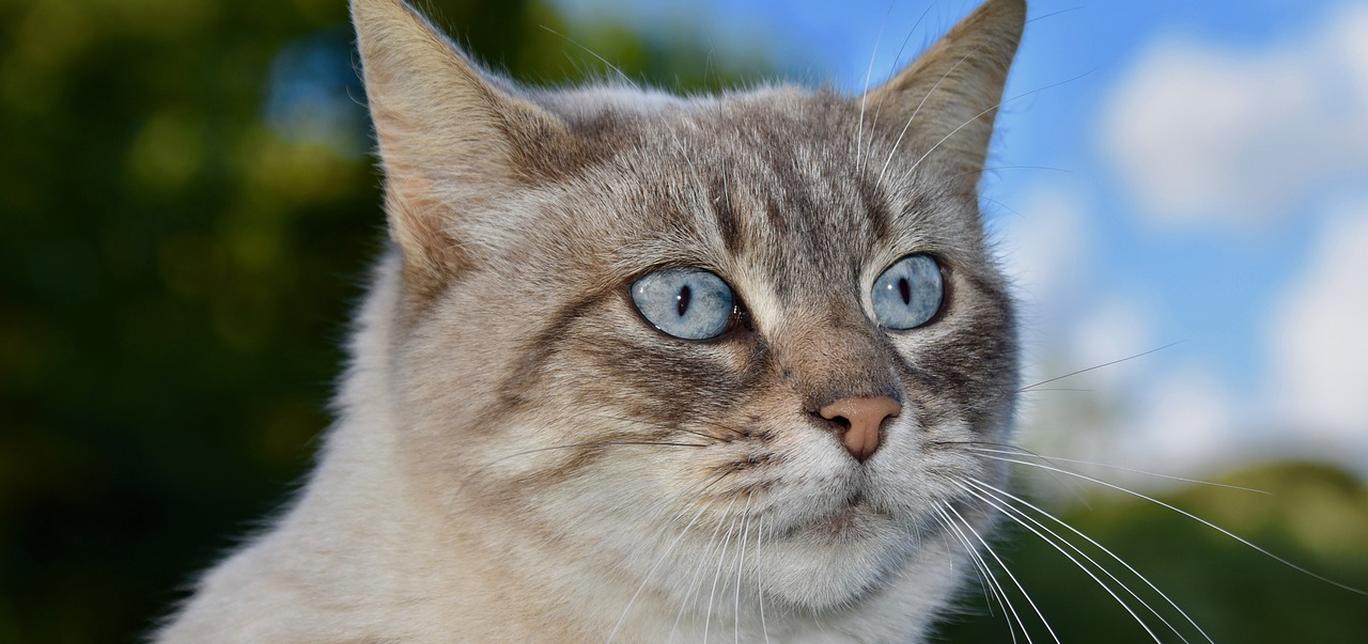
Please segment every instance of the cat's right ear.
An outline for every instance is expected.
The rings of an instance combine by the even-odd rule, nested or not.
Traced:
[[[368,103],[386,179],[386,207],[391,235],[403,252],[406,278],[419,291],[434,291],[478,260],[478,246],[468,231],[499,196],[537,179],[551,150],[566,131],[556,118],[540,108],[505,91],[439,31],[403,0],[350,0]]]

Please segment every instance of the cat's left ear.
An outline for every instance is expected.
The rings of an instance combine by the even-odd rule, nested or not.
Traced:
[[[947,168],[955,176],[968,178],[975,186],[983,167],[1007,76],[1023,31],[1026,13],[1026,0],[988,0],[925,53],[884,84],[870,91],[861,99],[870,110],[878,110],[883,116],[877,125],[894,137],[905,136],[897,151],[898,156]]]

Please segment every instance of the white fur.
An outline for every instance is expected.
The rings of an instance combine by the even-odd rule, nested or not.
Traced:
[[[319,466],[298,499],[275,526],[202,579],[195,597],[157,638],[161,642],[323,642],[578,641],[604,638],[619,621],[658,552],[647,552],[630,566],[632,576],[609,576],[589,558],[581,565],[560,561],[561,553],[547,553],[488,523],[450,525],[399,476],[392,404],[385,381],[399,271],[394,259],[386,263],[363,310],[353,344],[355,358],[340,397],[341,418],[328,436]],[[759,601],[763,583],[766,631],[772,642],[882,642],[919,640],[951,596],[965,569],[961,548],[942,533],[926,541],[907,541],[900,530],[882,525],[882,535],[837,549],[799,540],[755,549],[756,526],[752,526],[737,625],[735,612],[736,538],[724,560],[710,622],[711,638],[763,641]],[[615,637],[617,641],[666,641],[675,625],[682,581],[697,570],[703,541],[681,540],[678,556],[655,568],[646,592],[638,595]],[[842,454],[819,441],[807,441],[805,459],[795,464],[810,473],[819,468],[839,477]],[[877,461],[897,462],[916,448],[900,422],[887,446],[870,461],[874,478],[892,477]],[[675,634],[679,641],[703,641],[703,618],[687,613]],[[569,508],[560,519],[598,539],[604,533],[575,508]],[[814,483],[807,504],[790,504],[789,514],[809,511],[831,494]],[[903,472],[884,486],[893,494],[907,492],[909,478]],[[830,588],[874,585],[878,587],[839,598]],[[715,551],[705,562],[704,582],[712,582]],[[643,535],[622,535],[629,549]],[[592,506],[600,500],[582,497],[576,506]],[[674,532],[663,535],[662,544],[677,538]],[[830,607],[802,609],[826,601]]]

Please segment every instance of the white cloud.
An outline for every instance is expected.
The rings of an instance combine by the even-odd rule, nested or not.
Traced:
[[[1172,452],[1172,434],[1152,429],[1173,427],[1173,415],[1210,419],[1223,413],[1179,395],[1195,389],[1185,384],[1197,379],[1184,377],[1175,385],[1152,362],[1141,360],[1121,363],[1082,373],[1028,391],[1023,397],[1023,440],[1031,449],[1053,456],[1133,467],[1152,467],[1172,473],[1179,469],[1155,464],[1164,460],[1156,455]],[[1139,300],[1120,294],[1111,294],[1102,299],[1083,302],[1061,319],[1062,325],[1037,357],[1044,361],[1027,364],[1028,383],[1107,363],[1154,347],[1154,323],[1149,311]],[[1152,487],[1156,480],[1130,477],[1117,470],[1091,468],[1074,462],[1072,468],[1131,486]],[[1219,422],[1199,421],[1203,432]],[[1199,384],[1206,385],[1213,379],[1201,378]],[[1047,494],[1063,490],[1040,489]],[[1216,387],[1202,386],[1203,392]],[[1200,407],[1201,414],[1189,412]]]
[[[1074,190],[1060,185],[1035,186],[1021,197],[1014,200],[1010,210],[1003,208],[1000,217],[994,220],[1003,227],[993,236],[1000,240],[999,249],[1018,304],[1026,364],[1023,376],[1028,382],[1048,377],[1050,365],[1043,365],[1038,362],[1059,345],[1067,342],[1067,334],[1073,325],[1079,296],[1085,291],[1087,271],[1091,257],[1083,196]]]
[[[1024,196],[1015,210],[1002,215],[1010,218],[1002,235],[1002,251],[1006,260],[1006,272],[1016,288],[1016,293],[1026,306],[1046,308],[1060,304],[1058,300],[1069,291],[1077,291],[1080,266],[1086,265],[1088,248],[1086,233],[1083,198],[1075,191],[1057,186],[1036,188]]]
[[[1356,203],[1343,203],[1327,221],[1314,250],[1311,266],[1275,302],[1267,341],[1271,354],[1273,384],[1271,388],[1288,431],[1309,432],[1317,438],[1334,442],[1336,447],[1348,443],[1357,444],[1360,453],[1368,453],[1368,197]]]
[[[1368,198],[1368,193],[1329,209],[1300,273],[1272,301],[1264,339],[1269,363],[1261,393],[1242,396],[1222,374],[1193,354],[1172,366],[1174,355],[1164,354],[1074,377],[1058,385],[1085,388],[1085,392],[1038,392],[1026,394],[1023,441],[1043,453],[1197,478],[1214,475],[1238,464],[1272,459],[1305,458],[1333,461],[1368,474]],[[1063,331],[1068,342],[1048,345],[1052,375],[1152,348],[1156,341],[1150,316],[1140,302],[1119,294],[1087,305]],[[1142,490],[1161,488],[1172,482],[1126,472],[1073,465],[1093,475]],[[1045,484],[1042,491],[1058,495]]]
[[[1261,50],[1238,50],[1186,38],[1168,38],[1150,46],[1121,80],[1104,108],[1100,139],[1103,150],[1145,216],[1162,223],[1186,223],[1202,220],[1255,224],[1288,213],[1293,205],[1321,190],[1368,175],[1368,6],[1348,3],[1300,40]]]
[[[1108,363],[1158,348],[1152,314],[1136,299],[1114,295],[1103,301],[1090,306],[1087,314],[1081,317],[1071,334],[1072,354],[1081,368]],[[1122,363],[1091,372],[1088,379],[1113,387],[1135,379],[1128,377],[1143,371],[1144,363]]]
[[[1235,430],[1240,427],[1237,398],[1211,369],[1197,364],[1190,364],[1178,368],[1155,379],[1139,398],[1134,419],[1120,422],[1111,448],[1118,456],[1125,455],[1126,462],[1163,472],[1200,473],[1228,463],[1243,454],[1249,443]]]
[[[1144,375],[1107,378],[1091,374],[1074,385],[1087,387],[1090,393],[1045,399],[1030,408],[1024,443],[1040,453],[1080,461],[1065,461],[1067,468],[1137,490],[1156,491],[1181,485],[1172,479],[1141,474],[1136,469],[1167,476],[1206,477],[1252,457],[1259,445],[1247,436],[1248,409],[1210,366],[1194,360],[1174,367],[1161,370],[1149,369]],[[1067,501],[1069,493],[1056,482],[1036,479],[1036,491]]]

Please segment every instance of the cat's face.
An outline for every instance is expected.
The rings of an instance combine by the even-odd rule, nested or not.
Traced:
[[[911,69],[861,100],[791,88],[770,88],[710,99],[680,100],[621,89],[526,93],[485,77],[440,39],[415,37],[428,28],[408,13],[379,13],[369,36],[358,8],[360,42],[388,180],[390,220],[404,263],[404,290],[391,377],[404,468],[439,507],[463,509],[450,522],[491,522],[506,538],[534,541],[683,603],[705,566],[727,553],[739,579],[763,580],[770,598],[793,606],[828,607],[849,602],[904,569],[925,536],[941,531],[939,503],[961,500],[966,477],[998,485],[1002,473],[963,448],[971,441],[1002,442],[1009,430],[1018,378],[1012,305],[983,238],[975,188],[995,104],[1020,25],[1009,1],[983,9]],[[911,255],[934,273],[890,296],[912,306],[909,290],[940,297],[911,329],[892,329],[875,286],[882,273]],[[705,315],[699,339],[654,322],[639,279],[660,274],[674,314]],[[727,303],[691,301],[671,269],[692,269],[732,297]],[[964,55],[992,36],[1006,41],[975,61]],[[876,411],[843,411],[842,401],[879,401]]]

